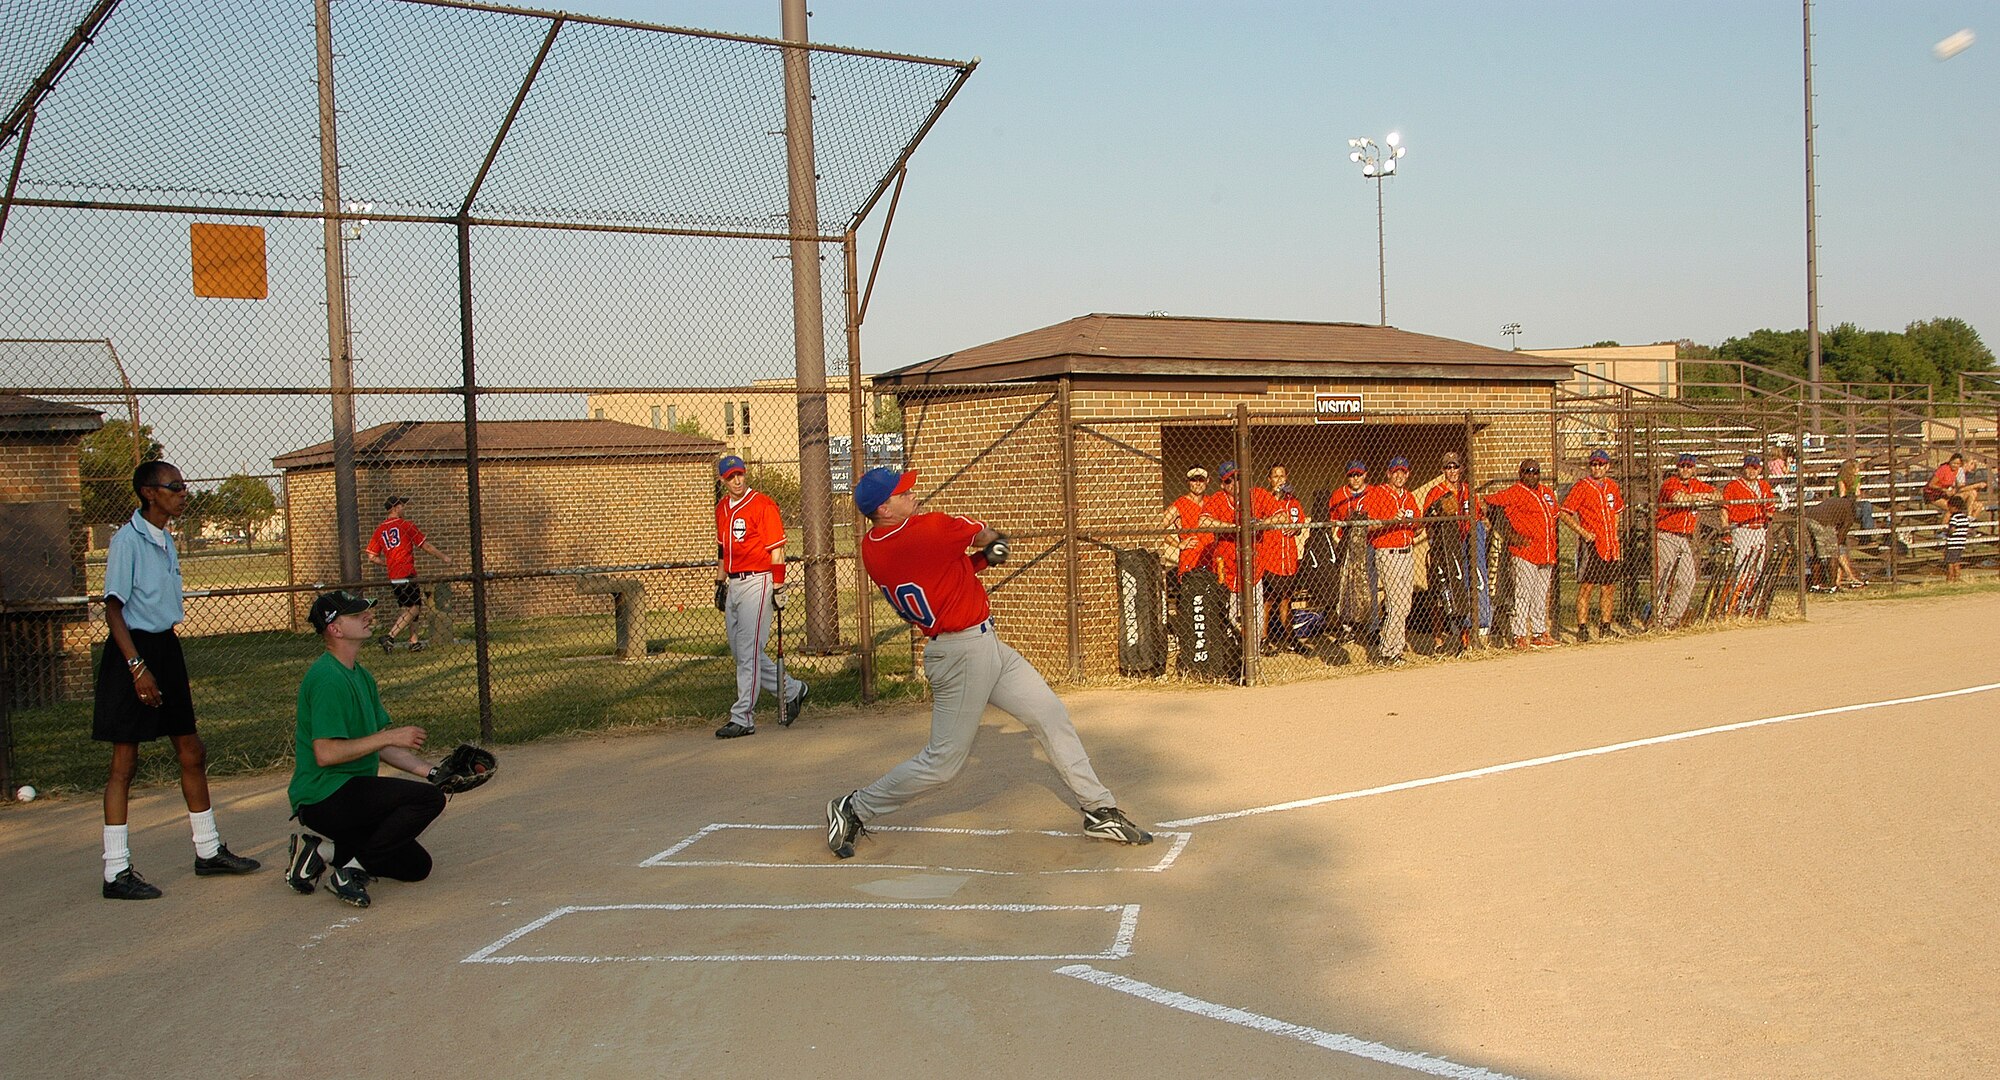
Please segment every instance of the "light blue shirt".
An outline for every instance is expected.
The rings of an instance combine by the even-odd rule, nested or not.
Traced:
[[[117,597],[123,604],[123,617],[129,629],[155,633],[169,631],[184,618],[182,578],[173,537],[146,520],[136,509],[129,524],[113,535],[107,555],[104,589],[106,597]]]

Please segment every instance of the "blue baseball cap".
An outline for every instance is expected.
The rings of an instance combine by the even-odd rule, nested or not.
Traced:
[[[1611,460],[1610,454],[1601,449],[1593,451],[1589,456],[1588,461],[1592,464],[1608,464]]]
[[[1366,475],[1368,470],[1364,462],[1357,460],[1353,460],[1348,463],[1346,474],[1347,476],[1360,475]]]
[[[721,458],[717,464],[718,477],[725,478],[737,472],[746,472],[747,470],[744,460],[740,456],[729,455]]]
[[[1399,469],[1406,471],[1410,471],[1410,461],[1405,457],[1397,456],[1391,458],[1386,467],[1386,471],[1393,471]]]
[[[1700,463],[1696,455],[1692,453],[1681,453],[1677,460],[1677,466],[1695,466]]]
[[[853,497],[858,510],[864,516],[870,517],[892,496],[908,491],[914,486],[918,474],[914,471],[902,472],[886,467],[878,467],[867,471],[855,486]]]
[[[1219,467],[1218,472],[1218,480],[1225,481],[1238,473],[1237,466],[1234,461],[1223,461]]]
[[[1755,454],[1746,454],[1742,462],[1742,467],[1746,468],[1753,467],[1761,467],[1763,463],[1762,458]]]

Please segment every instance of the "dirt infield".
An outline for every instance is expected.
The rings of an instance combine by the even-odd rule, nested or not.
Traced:
[[[824,800],[872,779],[922,740],[923,706],[811,713],[796,727],[720,744],[704,731],[542,743],[506,750],[497,782],[458,799],[426,837],[440,867],[429,883],[379,885],[366,912],[283,887],[283,774],[218,781],[219,818],[232,848],[268,863],[250,879],[195,879],[178,793],[153,788],[132,804],[135,864],[168,895],[148,904],[97,900],[97,806],[42,802],[0,813],[0,1056],[11,1076],[269,1076],[326,1068],[360,1076],[504,1075],[623,1076],[1858,1077],[1985,1076],[2000,1066],[2000,958],[1999,689],[1814,715],[1592,754],[1577,752],[1826,709],[1974,688],[2000,679],[2000,593],[1816,607],[1812,622],[1597,645],[1314,683],[1202,692],[1085,691],[1066,695],[1101,774],[1139,821],[1168,823],[1148,848],[1088,843],[1025,731],[995,712],[959,782],[879,825],[849,864],[831,860],[819,829]]]

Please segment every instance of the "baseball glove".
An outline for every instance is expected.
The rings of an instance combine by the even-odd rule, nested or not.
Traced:
[[[1003,565],[1008,560],[1010,539],[1004,534],[998,534],[995,539],[983,548],[980,553],[984,557],[987,564],[991,566]]]
[[[428,773],[428,780],[448,795],[468,791],[485,783],[497,773],[497,760],[491,752],[471,744],[461,744]]]
[[[719,611],[725,611],[727,606],[727,585],[725,581],[717,578],[714,596],[714,606]]]

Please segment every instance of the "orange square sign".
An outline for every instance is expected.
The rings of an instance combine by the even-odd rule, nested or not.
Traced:
[[[264,299],[268,296],[265,231],[261,226],[229,225],[197,222],[190,225],[193,286],[196,296],[219,298]]]

